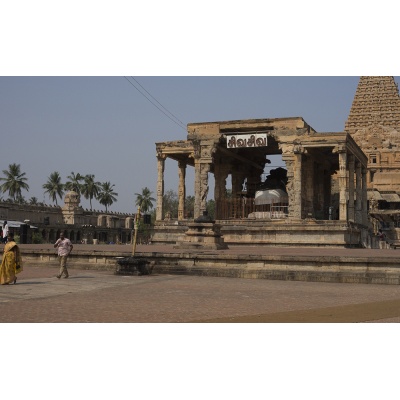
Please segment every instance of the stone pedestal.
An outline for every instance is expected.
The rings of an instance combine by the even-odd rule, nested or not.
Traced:
[[[194,222],[188,224],[188,229],[182,239],[177,244],[174,248],[191,249],[210,249],[215,250],[226,249],[229,247],[225,244],[220,231],[220,226],[212,222]]]
[[[152,266],[148,265],[151,263],[147,259],[135,257],[131,256],[131,257],[116,257],[117,263],[116,269],[115,271],[115,275],[150,275],[152,271]]]

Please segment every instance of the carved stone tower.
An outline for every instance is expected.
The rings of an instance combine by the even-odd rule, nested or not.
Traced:
[[[69,191],[65,196],[64,203],[66,204],[62,208],[63,219],[65,224],[70,224],[72,225],[80,222],[78,216],[80,216],[84,213],[80,205],[80,199],[79,194],[73,191]]]
[[[393,77],[366,76],[360,78],[348,119],[345,124],[345,131],[349,132],[357,143],[368,157],[368,171],[367,180],[368,188],[380,191],[400,192],[400,100],[398,87]]]

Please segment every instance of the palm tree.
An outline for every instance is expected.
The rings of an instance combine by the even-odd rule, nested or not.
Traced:
[[[57,200],[57,196],[61,198],[62,198],[64,191],[64,184],[61,183],[61,178],[59,172],[55,171],[55,172],[51,173],[46,183],[42,186],[45,191],[56,205],[57,207],[58,205]]]
[[[22,204],[27,204],[27,199],[26,201],[25,197],[21,196],[20,195],[17,199],[18,204],[24,205]]]
[[[146,187],[143,189],[141,194],[137,193],[134,194],[138,197],[136,197],[136,206],[140,207],[144,214],[148,211],[153,208],[153,201],[157,201],[152,196],[151,198],[152,192]]]
[[[18,199],[22,199],[22,192],[21,194],[22,189],[29,191],[29,185],[26,183],[27,179],[25,176],[27,174],[21,172],[20,168],[20,164],[14,164],[9,164],[8,170],[2,170],[3,174],[7,177],[4,178],[0,178],[1,181],[4,181],[4,183],[0,185],[0,190],[4,193],[8,191],[9,196],[13,198],[14,203]]]
[[[100,182],[96,182],[94,179],[94,175],[89,174],[83,177],[84,181],[84,182],[81,186],[81,190],[82,194],[85,198],[90,200],[90,209],[92,212],[92,199],[97,197],[99,194],[101,189]]]
[[[38,201],[37,197],[31,197],[29,200],[29,204],[32,205],[38,205]]]
[[[100,191],[98,195],[97,199],[99,203],[105,206],[107,213],[107,207],[111,205],[117,200],[116,197],[119,194],[113,191],[114,183],[112,186],[110,182],[105,182],[100,185]]]
[[[72,174],[66,177],[70,180],[65,183],[65,189],[69,191],[75,191],[79,196],[81,193],[82,186],[81,182],[84,178],[80,173],[74,174],[76,173],[72,172],[70,173]]]

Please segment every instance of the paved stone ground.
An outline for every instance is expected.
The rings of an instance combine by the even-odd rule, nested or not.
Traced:
[[[178,322],[362,322],[400,322],[400,287],[395,285],[378,285],[294,282],[247,279],[223,278],[170,275],[131,276],[116,276],[110,271],[101,271],[70,269],[70,278],[57,280],[58,267],[37,267],[25,266],[24,271],[19,274],[17,285],[0,285],[0,322],[34,322],[38,323],[61,322],[107,322],[130,322],[134,323],[149,322],[171,323]]]

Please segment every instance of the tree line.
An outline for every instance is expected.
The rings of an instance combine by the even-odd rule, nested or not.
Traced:
[[[167,190],[163,197],[163,205],[164,213],[170,213],[172,219],[178,218],[178,210],[179,200],[177,192],[173,190]],[[194,209],[195,197],[190,195],[185,198],[185,214],[186,212],[185,218],[194,218]],[[212,198],[206,202],[206,208],[209,216],[214,220],[215,208],[215,202]]]
[[[75,191],[80,196],[82,196],[90,201],[90,210],[92,210],[92,199],[98,200],[101,205],[105,206],[106,212],[111,205],[117,201],[118,194],[114,190],[115,185],[107,181],[103,183],[96,181],[94,174],[83,175],[72,172],[67,178],[67,182],[62,183],[60,173],[54,170],[49,176],[46,182],[42,186],[44,193],[48,195],[51,200],[58,206],[57,198],[61,199],[66,191]],[[25,172],[21,172],[20,164],[9,164],[8,170],[3,170],[4,177],[0,177],[1,184],[0,189],[2,193],[7,193],[11,201],[22,204],[41,205],[36,197],[32,197],[27,201],[22,194],[22,190],[29,191],[28,179]]]
[[[108,207],[117,201],[118,193],[114,192],[114,185],[107,181],[103,183],[96,181],[93,174],[84,175],[72,172],[68,177],[66,182],[62,183],[60,175],[58,171],[54,171],[49,176],[46,182],[42,186],[46,195],[58,206],[58,198],[62,199],[65,192],[69,191],[73,191],[88,200],[90,204],[90,210],[92,210],[92,200],[95,199],[108,211]],[[4,177],[0,177],[1,184],[0,189],[2,193],[8,193],[10,202],[11,201],[21,204],[42,205],[36,197],[32,197],[27,201],[22,194],[22,190],[30,191],[27,181],[26,173],[21,171],[20,164],[9,164],[8,170],[3,170]],[[142,213],[150,213],[152,216],[152,220],[155,220],[155,211],[152,203],[156,201],[152,196],[153,193],[146,186],[141,193],[135,193],[136,199],[135,205],[140,207]],[[178,214],[178,194],[172,190],[167,190],[163,197],[163,204],[164,212],[170,214],[172,218],[177,218]],[[192,218],[194,214],[194,196],[187,196],[185,200],[186,218]],[[214,199],[207,201],[207,210],[210,217],[213,218],[215,206]]]

